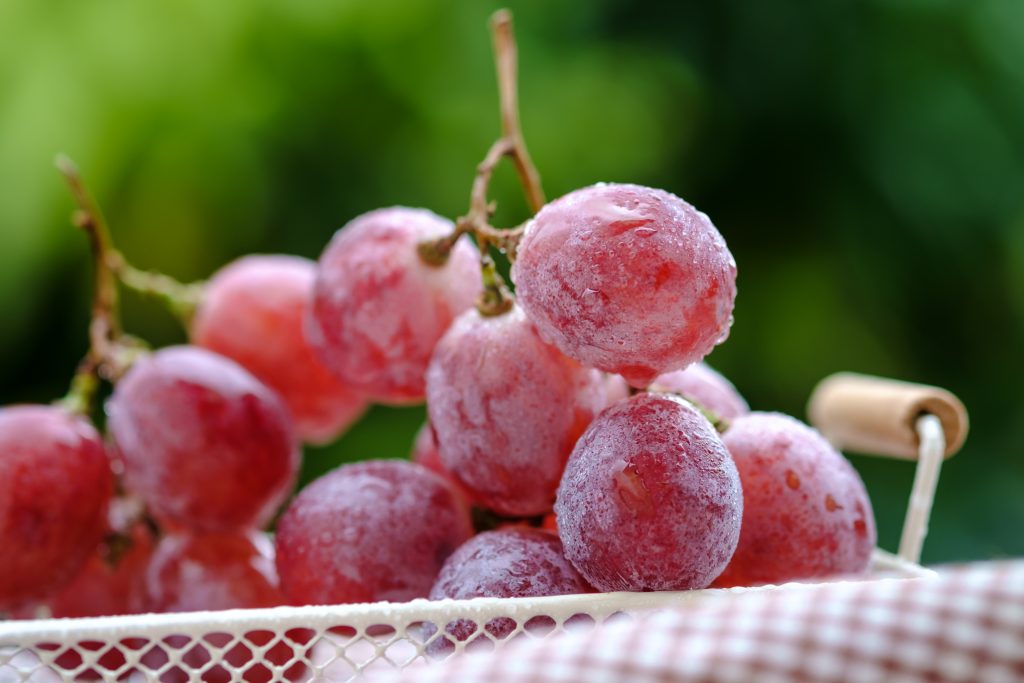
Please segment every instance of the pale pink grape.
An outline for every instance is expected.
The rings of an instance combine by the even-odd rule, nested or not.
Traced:
[[[396,459],[347,464],[325,475],[306,487],[292,502],[278,524],[276,539],[278,570],[285,595],[295,604],[327,604],[387,601],[400,602],[427,595],[443,563],[452,552],[473,534],[469,512],[460,496],[448,482],[420,465]]]
[[[652,383],[650,390],[677,393],[688,399],[697,403],[699,407],[707,409],[717,417],[727,420],[732,420],[750,412],[748,405],[729,380],[705,363],[699,362],[684,369],[661,375]]]
[[[739,476],[726,448],[709,422],[689,403],[673,395],[642,393],[608,408],[597,417],[579,441],[567,465],[559,490],[555,509],[558,531],[568,558],[593,587],[603,591],[689,590],[706,587],[726,567],[739,539],[743,502]]]
[[[108,428],[124,468],[125,481],[129,489],[138,495],[157,518],[197,531],[226,532],[262,526],[290,492],[298,472],[300,453],[287,408],[275,393],[235,362],[197,346],[167,347],[137,361],[117,385],[107,405]]]
[[[442,464],[472,492],[476,503],[505,516],[539,515],[550,511],[565,463],[578,438],[606,401],[601,374],[583,367],[541,340],[518,306],[504,314],[487,318],[474,310],[463,313],[437,345],[427,373],[428,411],[437,441]]]
[[[272,542],[263,534],[251,531],[242,533],[174,534],[166,536],[158,543],[146,575],[147,594],[150,608],[158,612],[174,612],[269,607],[285,604],[275,571]]]
[[[585,365],[621,375],[636,387],[646,387],[657,375],[679,369],[703,358],[728,335],[735,296],[736,265],[724,241],[708,217],[678,197],[660,190],[629,184],[599,184],[571,192],[543,207],[528,225],[511,272],[520,304],[546,340]]]
[[[744,490],[744,515],[739,544],[731,561],[714,585],[719,586],[751,585],[861,573],[867,569],[876,540],[876,529],[871,504],[861,479],[851,465],[816,431],[791,417],[775,413],[752,413],[733,421],[723,438],[737,466]]]
[[[446,264],[439,266],[429,265],[418,256],[417,244],[450,234],[453,223],[426,210],[395,207],[370,212],[357,217],[336,234],[320,258],[312,312],[307,318],[307,337],[324,362],[345,384],[382,402],[404,404],[422,401],[425,395],[424,374],[435,344],[458,314],[471,307],[481,288],[479,254],[466,236],[457,241]]]
[[[368,404],[367,399],[338,380],[322,363],[306,341],[303,330],[305,316],[311,307],[316,270],[315,262],[299,257],[280,255],[259,255],[241,258],[220,269],[207,283],[202,301],[192,321],[191,338],[194,343],[234,360],[278,393],[288,406],[300,438],[311,443],[323,443],[335,439],[363,414]]]

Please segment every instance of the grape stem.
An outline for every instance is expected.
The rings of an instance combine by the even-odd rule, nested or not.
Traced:
[[[98,379],[117,381],[144,349],[140,341],[123,334],[120,322],[116,269],[119,256],[113,248],[108,228],[101,211],[82,180],[78,168],[67,156],[59,155],[56,160],[57,168],[64,178],[77,204],[77,209],[72,215],[72,224],[85,232],[89,239],[94,261],[94,287],[89,334],[89,351],[77,369],[70,391],[62,403],[71,410],[84,413],[89,411],[98,388]]]
[[[517,84],[517,48],[513,30],[511,13],[505,8],[494,13],[491,19],[491,26],[499,89],[502,135],[492,144],[482,162],[478,165],[472,186],[468,213],[458,219],[452,234],[438,240],[421,243],[419,247],[420,256],[427,264],[439,266],[444,264],[457,240],[464,234],[474,235],[482,254],[481,263],[484,280],[484,291],[478,303],[478,310],[485,315],[497,315],[511,308],[511,294],[495,268],[488,251],[491,246],[504,253],[513,261],[526,224],[510,229],[498,229],[490,223],[496,205],[488,200],[487,195],[494,169],[505,156],[512,160],[531,211],[535,213],[544,205],[545,199],[538,173],[527,150],[520,125]]]
[[[206,282],[183,283],[163,273],[138,269],[131,265],[119,251],[114,250],[110,254],[111,265],[121,282],[130,289],[161,301],[165,306],[181,323],[188,330],[196,310],[201,302]]]

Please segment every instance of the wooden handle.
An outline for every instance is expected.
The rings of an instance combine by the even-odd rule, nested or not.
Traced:
[[[950,457],[962,447],[968,431],[968,415],[961,401],[951,393],[941,388],[851,373],[838,373],[821,381],[812,394],[808,408],[809,420],[838,448],[868,454],[883,455],[914,460],[918,459],[919,441],[916,421],[924,414],[933,414],[940,420],[945,438],[945,458]]]

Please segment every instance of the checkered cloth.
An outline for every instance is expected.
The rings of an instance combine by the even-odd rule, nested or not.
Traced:
[[[606,624],[590,631],[539,640],[522,639],[490,654],[465,654],[441,664],[420,666],[372,679],[376,683],[568,683],[781,682],[797,681],[890,682],[951,681],[986,683],[1024,682],[1024,561],[979,564],[945,570],[930,578],[809,585],[727,596],[695,608],[660,612],[633,621]]]

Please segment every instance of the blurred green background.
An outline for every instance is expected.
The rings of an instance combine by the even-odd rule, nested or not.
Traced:
[[[1024,4],[1016,0],[798,0],[644,3],[627,0],[574,0],[560,3],[512,2],[520,44],[524,131],[550,197],[599,180],[639,182],[673,190],[709,214],[725,236],[739,264],[739,292],[732,338],[711,357],[756,407],[802,415],[815,381],[836,370],[854,370],[943,385],[962,397],[972,416],[968,447],[945,468],[925,554],[926,562],[1024,555],[1024,363]],[[67,225],[71,202],[51,162],[59,150],[75,157],[109,217],[116,242],[136,265],[195,280],[247,252],[288,252],[315,258],[334,230],[359,213],[390,204],[424,206],[453,217],[465,211],[474,167],[498,132],[497,102],[487,25],[495,1],[367,0],[266,2],[13,0],[0,4],[0,401],[47,401],[61,395],[86,342],[90,268],[85,238]],[[306,479],[345,459],[406,455],[423,409],[377,409],[338,444],[307,452]],[[894,550],[912,477],[911,464],[855,457],[876,505],[882,546]],[[185,338],[172,317],[154,303],[125,294],[127,329],[161,346]],[[520,222],[527,214],[510,169],[504,167],[495,181],[500,224]]]

